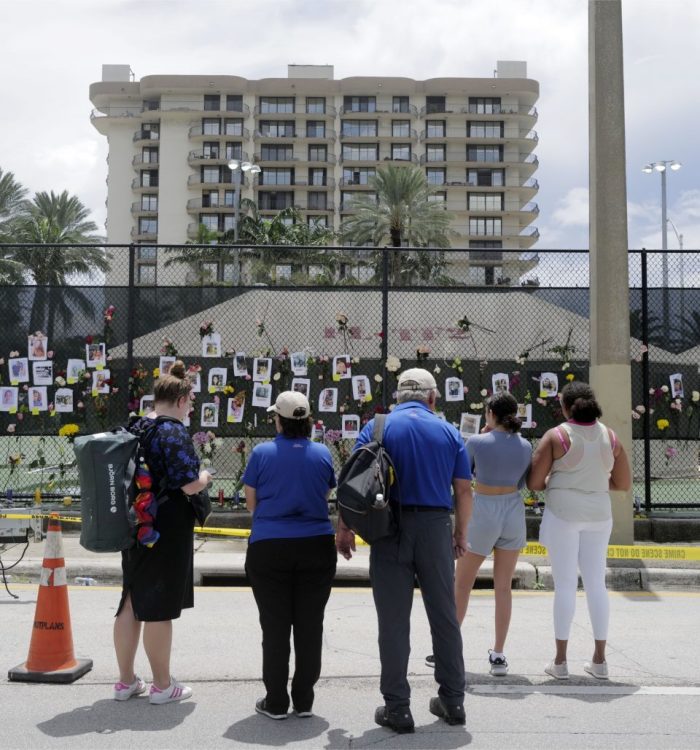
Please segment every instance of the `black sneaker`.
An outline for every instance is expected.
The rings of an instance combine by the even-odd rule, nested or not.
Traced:
[[[399,734],[413,733],[415,729],[414,721],[409,707],[404,707],[398,708],[390,711],[386,706],[379,706],[375,712],[375,723],[383,727],[389,728]]]
[[[425,665],[431,668],[435,668],[435,656],[431,654],[432,655],[428,655],[425,659]]]
[[[271,719],[280,720],[287,719],[288,715],[287,712],[281,713],[276,713],[268,709],[266,703],[266,698],[262,698],[256,701],[255,708],[256,712],[264,715]]]
[[[446,705],[440,697],[435,697],[430,700],[429,709],[432,714],[441,718],[449,725],[464,725],[466,722],[465,710],[463,705]]]
[[[505,657],[494,657],[492,651],[489,651],[490,674],[493,676],[506,676],[508,672],[508,664]]]

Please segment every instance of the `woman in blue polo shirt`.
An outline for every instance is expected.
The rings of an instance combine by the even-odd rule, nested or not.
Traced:
[[[289,674],[290,636],[293,629],[295,652],[295,668],[291,686],[291,700],[295,713],[302,717],[312,716],[314,686],[320,675],[324,610],[329,597],[337,560],[333,529],[329,519],[327,502],[330,489],[336,485],[332,459],[328,447],[310,441],[312,424],[308,399],[300,392],[284,391],[267,411],[274,412],[277,435],[274,440],[256,446],[252,452],[243,477],[247,508],[254,514],[246,561],[246,570],[257,603],[263,636],[263,679],[267,695],[256,702],[256,711],[274,719],[287,719],[290,698],[287,688]]]

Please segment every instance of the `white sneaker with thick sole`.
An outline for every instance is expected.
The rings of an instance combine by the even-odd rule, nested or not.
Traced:
[[[119,682],[115,683],[114,688],[114,700],[121,701],[125,701],[131,698],[131,697],[140,695],[144,693],[146,689],[146,683],[136,675],[134,682],[130,684]]]
[[[172,677],[171,682],[167,689],[162,690],[158,688],[152,683],[149,695],[149,702],[152,704],[163,704],[180,701],[189,698],[192,694],[192,690],[190,687],[178,682]]]
[[[558,680],[565,680],[569,679],[569,673],[567,663],[565,662],[561,664],[555,664],[553,660],[544,669],[545,673]]]
[[[493,676],[506,676],[508,673],[508,664],[504,654],[504,657],[494,657],[492,651],[489,651],[490,674]]]
[[[604,680],[608,680],[609,678],[608,667],[607,662],[598,663],[592,662],[586,662],[584,665],[584,671],[597,679]]]

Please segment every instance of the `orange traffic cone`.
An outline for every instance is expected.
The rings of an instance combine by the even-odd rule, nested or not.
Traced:
[[[9,680],[56,683],[71,683],[92,669],[93,663],[91,659],[75,659],[68,599],[67,580],[63,552],[60,521],[52,517],[49,521],[39,588],[28,658],[26,662],[8,671]]]

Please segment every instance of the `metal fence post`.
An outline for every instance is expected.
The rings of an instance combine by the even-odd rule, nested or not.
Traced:
[[[136,259],[136,247],[133,243],[128,246],[128,261],[129,265],[128,276],[128,301],[127,324],[127,383],[133,369],[133,344],[135,336],[134,326],[135,320],[136,296],[135,271]]]
[[[651,404],[649,389],[650,385],[649,360],[648,348],[649,342],[648,297],[647,256],[646,248],[641,249],[641,283],[642,341],[644,348],[642,355],[642,380],[644,413],[643,418],[644,464],[645,503],[645,513],[650,514],[652,506],[651,481],[651,447],[650,442],[651,420],[650,408]]]
[[[388,372],[386,368],[386,363],[388,355],[388,315],[389,293],[389,256],[390,248],[384,247],[382,255],[382,329],[381,346],[382,368],[382,406],[385,411],[388,405],[388,393],[387,384]]]

